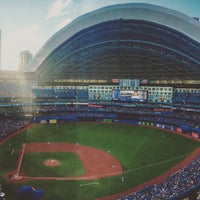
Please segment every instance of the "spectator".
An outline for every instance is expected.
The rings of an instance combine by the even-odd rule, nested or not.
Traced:
[[[23,186],[19,189],[18,190],[16,194],[16,200],[41,200],[42,196],[43,198],[44,192],[41,190],[36,190],[31,186]]]

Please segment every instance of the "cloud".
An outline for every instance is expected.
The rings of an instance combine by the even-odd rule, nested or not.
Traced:
[[[47,20],[48,20],[54,17],[61,16],[66,14],[66,10],[72,7],[73,3],[73,0],[55,0],[53,4],[51,5],[47,14],[45,18]]]

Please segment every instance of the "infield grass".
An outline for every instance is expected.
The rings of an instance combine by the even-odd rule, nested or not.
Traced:
[[[134,187],[144,182],[160,175],[168,170],[185,158],[198,147],[200,146],[199,143],[179,135],[167,132],[163,130],[154,129],[149,127],[144,127],[125,125],[100,123],[74,123],[70,124],[56,125],[44,124],[37,125],[19,134],[0,147],[0,157],[5,159],[0,159],[0,181],[4,186],[4,191],[6,194],[6,200],[14,200],[16,190],[22,185],[31,185],[37,188],[45,191],[44,199],[47,200],[55,199],[60,200],[92,200],[96,198],[120,192]],[[32,142],[63,142],[76,144],[77,142],[82,145],[88,146],[108,151],[116,158],[119,160],[123,168],[124,183],[121,182],[121,177],[119,176],[87,181],[30,181],[23,183],[7,183],[3,178],[5,172],[15,170],[20,148],[22,143],[30,143]],[[66,166],[60,172],[55,171],[56,174],[71,173],[70,167],[73,168],[72,166]],[[73,173],[83,173],[83,167],[78,168],[78,163]],[[41,166],[41,174],[45,173],[44,166]],[[23,168],[31,168],[31,162]],[[27,172],[31,174],[37,175],[37,172]],[[13,148],[15,151],[13,155],[11,154]],[[81,184],[85,184],[85,186],[80,187]],[[45,156],[43,155],[42,161]],[[26,156],[31,156],[27,154]]]
[[[36,152],[32,153],[24,154],[21,171],[25,173],[27,175],[25,176],[34,177],[39,177],[37,176],[44,177],[52,177],[81,176],[85,171],[85,169],[79,157],[75,153],[71,152],[42,152],[38,153]],[[47,160],[51,160],[53,159],[59,161],[59,165],[54,167],[44,165],[44,161]]]

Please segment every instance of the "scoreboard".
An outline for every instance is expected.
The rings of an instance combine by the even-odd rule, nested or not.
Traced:
[[[124,90],[114,89],[112,92],[112,99],[115,101],[127,101],[131,102],[129,101],[138,102],[146,102],[147,100],[147,91],[141,90]]]

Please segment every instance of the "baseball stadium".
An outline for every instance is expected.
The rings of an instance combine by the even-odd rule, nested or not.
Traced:
[[[151,200],[200,199],[200,65],[200,22],[196,19],[174,10],[150,4],[140,3],[127,3],[104,7],[80,16],[50,37],[37,53],[31,62],[22,72],[2,71],[0,76],[0,194],[2,199],[11,200],[15,199],[17,190],[24,186],[30,186],[43,191],[43,200]]]

